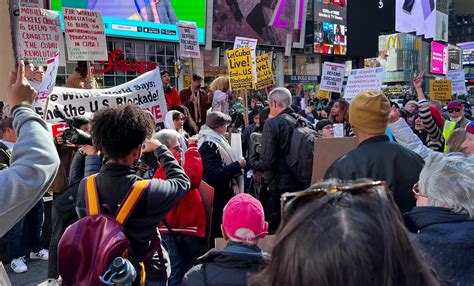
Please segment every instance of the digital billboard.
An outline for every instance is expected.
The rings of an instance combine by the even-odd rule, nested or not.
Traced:
[[[178,42],[178,25],[180,21],[191,22],[196,23],[198,30],[198,39],[200,43],[205,43],[206,9],[206,0],[97,0],[51,0],[51,9],[61,13],[63,7],[86,9],[97,11],[101,13],[103,18],[106,35],[113,36],[134,37],[136,38]]]
[[[474,63],[474,42],[464,42],[466,43],[461,43],[457,44],[462,50],[462,64],[465,65],[473,65]]]
[[[347,28],[346,24],[347,2],[346,0],[314,0],[314,52],[324,54],[345,55],[347,52]]]
[[[432,42],[431,47],[431,73],[436,74],[443,74],[443,75],[447,74],[448,70],[448,61],[449,57],[448,50],[448,46],[440,43],[434,42]]]
[[[228,42],[234,42],[235,38],[240,36],[257,39],[259,45],[278,46],[284,47],[285,46],[288,29],[294,23],[296,4],[295,0],[280,1],[268,0],[264,1],[258,0],[213,0],[213,19],[212,32],[213,40]],[[279,17],[273,17],[276,11]],[[272,19],[274,23],[271,23]]]

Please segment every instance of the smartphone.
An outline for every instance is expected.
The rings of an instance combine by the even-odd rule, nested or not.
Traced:
[[[402,10],[408,14],[411,14],[415,1],[416,0],[404,0],[404,3],[402,7]]]

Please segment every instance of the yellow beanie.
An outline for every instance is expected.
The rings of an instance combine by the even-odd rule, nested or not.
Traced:
[[[359,130],[368,134],[373,135],[384,134],[387,127],[389,114],[391,109],[389,100],[386,97],[381,91],[364,91],[355,96],[352,101],[349,108],[349,122]]]

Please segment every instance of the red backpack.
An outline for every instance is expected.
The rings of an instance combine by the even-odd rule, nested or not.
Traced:
[[[87,177],[86,188],[86,202],[87,216],[82,218],[78,221],[67,228],[60,241],[58,247],[58,267],[59,273],[63,280],[63,285],[104,285],[98,278],[106,272],[111,262],[117,257],[126,257],[129,245],[129,241],[125,235],[124,230],[124,225],[143,193],[150,183],[150,180],[142,180],[135,182],[128,193],[123,200],[114,218],[101,214],[96,185],[95,180],[95,175]],[[158,236],[158,243],[153,242],[149,255],[144,259],[147,263],[157,249],[159,253],[161,262],[163,262]],[[145,282],[144,263],[140,261],[141,269],[141,284]]]

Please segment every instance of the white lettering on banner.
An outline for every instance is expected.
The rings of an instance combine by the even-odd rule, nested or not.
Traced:
[[[53,58],[60,50],[60,41],[62,41],[62,36],[58,12],[29,7],[20,7],[19,28],[19,33],[21,57],[25,60],[29,61],[36,65],[46,65],[48,59]]]
[[[248,47],[250,47],[251,51],[252,67],[252,71],[255,84],[257,81],[256,61],[255,63],[256,57],[257,39],[242,37],[236,37],[235,39],[234,46],[234,50],[241,48]]]
[[[320,90],[340,93],[342,90],[343,82],[345,74],[345,64],[340,64],[329,62],[324,62],[323,67],[322,77],[321,79]]]
[[[461,69],[462,70],[448,70],[446,78],[447,80],[451,80],[452,84],[452,94],[466,94],[465,71]]]
[[[72,61],[82,60],[101,61],[106,61],[108,57],[107,52],[106,40],[103,21],[100,12],[89,10],[69,8],[63,8],[63,14],[66,39],[66,45],[68,52],[68,59]]]
[[[57,123],[61,120],[55,116],[53,111],[56,110],[62,111],[68,119],[79,115],[89,115],[103,108],[108,107],[126,104],[134,104],[151,112],[156,122],[163,122],[167,109],[159,68],[154,69],[127,83],[106,89],[77,89],[61,87],[55,87],[49,97],[48,106],[48,110],[46,120],[51,123]],[[44,117],[44,109],[41,107],[35,107],[37,113]]]
[[[198,37],[198,32],[195,23],[181,22],[179,25],[179,31],[180,53],[180,57],[191,58],[200,58],[200,51]]]
[[[346,88],[344,92],[344,98],[349,102],[359,93],[363,91],[373,91],[380,90],[383,81],[384,69],[382,68],[366,68],[364,69],[356,69],[352,71],[348,79]]]

